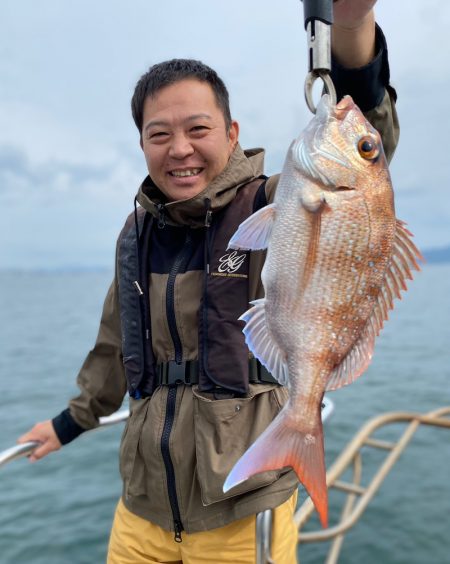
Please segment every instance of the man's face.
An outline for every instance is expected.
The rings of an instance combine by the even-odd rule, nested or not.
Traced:
[[[184,79],[164,88],[157,92],[155,96],[147,98],[144,105],[142,138],[141,144],[146,160],[149,173],[154,182],[170,201],[192,198],[204,190],[224,169],[237,142],[238,134],[238,123],[233,121],[229,132],[226,131],[224,116],[215,99],[213,91],[209,84],[195,79]]]

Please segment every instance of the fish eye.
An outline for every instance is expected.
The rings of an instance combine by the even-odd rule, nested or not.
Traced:
[[[368,136],[363,136],[358,142],[358,151],[362,158],[369,160],[374,160],[378,157],[380,152],[378,144],[372,137]]]

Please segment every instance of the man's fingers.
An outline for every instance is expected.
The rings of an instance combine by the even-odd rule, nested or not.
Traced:
[[[48,420],[37,424],[29,431],[20,437],[17,442],[20,444],[30,441],[35,441],[41,443],[33,452],[29,457],[29,461],[33,462],[42,458],[52,452],[58,450],[62,446],[54,430],[51,420]]]
[[[24,434],[17,439],[17,443],[20,444],[25,443],[31,441],[37,441],[42,442],[42,440],[37,438],[36,437],[32,432],[28,432]]]
[[[58,450],[50,443],[52,442],[48,441],[42,445],[37,447],[29,457],[30,462],[34,462],[44,457],[54,450]]]

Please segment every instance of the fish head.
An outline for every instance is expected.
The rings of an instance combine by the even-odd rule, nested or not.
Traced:
[[[301,175],[321,184],[321,188],[325,191],[372,189],[374,183],[369,181],[376,178],[390,181],[387,162],[384,154],[381,137],[375,128],[369,123],[351,97],[346,96],[334,106],[328,95],[324,95],[318,105],[316,114],[299,138],[290,147],[290,159],[294,167]]]

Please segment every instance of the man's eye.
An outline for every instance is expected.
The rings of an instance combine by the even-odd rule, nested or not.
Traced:
[[[191,131],[195,132],[199,132],[206,131],[208,129],[207,127],[202,125],[198,125],[191,128]]]
[[[160,142],[165,140],[169,134],[167,133],[169,132],[161,131],[148,131],[146,136],[147,140],[156,142]]]

